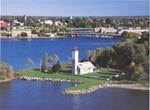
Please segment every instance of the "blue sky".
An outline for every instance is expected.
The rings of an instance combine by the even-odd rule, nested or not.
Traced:
[[[36,16],[139,16],[144,15],[144,16],[149,14],[148,9],[149,11],[149,4],[148,0],[1,0],[1,14],[4,15],[23,15],[25,14],[29,16],[29,15]]]

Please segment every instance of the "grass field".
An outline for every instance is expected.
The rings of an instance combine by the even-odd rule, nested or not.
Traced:
[[[97,72],[93,73],[90,73],[82,75],[85,76],[92,78],[105,79],[110,78],[115,75],[115,73],[109,72]]]
[[[83,81],[85,83],[79,84],[76,86],[74,86],[67,89],[76,90],[86,90],[93,86],[100,85],[98,84],[102,84],[106,81],[102,80],[96,79],[84,77],[85,76],[75,76],[71,75],[59,74],[53,73],[55,74],[48,73],[44,73],[39,71],[33,70],[29,71],[21,71],[15,72],[20,75],[32,77],[47,78],[58,79],[73,80]]]

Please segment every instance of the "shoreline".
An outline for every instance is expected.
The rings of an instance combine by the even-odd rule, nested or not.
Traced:
[[[65,89],[64,94],[71,95],[83,95],[94,92],[95,91],[100,89],[109,88],[119,88],[124,89],[139,90],[147,90],[145,91],[149,90],[149,88],[141,85],[142,84],[113,84],[105,83],[105,84],[94,86],[93,86],[90,88],[86,90],[66,90]]]
[[[106,83],[93,86],[85,90],[86,89],[77,90],[73,90],[66,88],[63,92],[63,94],[70,95],[84,95],[95,91],[99,89],[106,88],[120,88],[125,89],[140,90],[149,90],[149,87],[144,86],[141,84],[115,84],[107,82]],[[46,78],[32,77],[24,76],[20,76],[16,79],[24,80],[28,80],[41,81],[49,81],[59,83],[65,82],[68,83],[74,83],[79,84],[84,83],[83,81],[73,80],[58,79]]]
[[[67,36],[57,36],[55,37],[20,37],[18,38],[14,37],[16,38],[9,37],[11,38],[7,37],[1,37],[0,39],[14,39],[18,40],[23,39],[49,39],[62,38],[70,38]]]
[[[0,80],[0,84],[1,83],[9,82],[14,79],[6,79],[4,80]]]

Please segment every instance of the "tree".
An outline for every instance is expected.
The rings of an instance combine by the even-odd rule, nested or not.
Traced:
[[[96,52],[91,50],[90,49],[87,53],[88,60],[92,62],[95,62],[96,54]]]
[[[26,64],[30,67],[31,66],[32,67],[34,63],[32,59],[30,58],[28,58],[26,62]]]
[[[44,53],[43,59],[42,62],[41,71],[45,71],[46,70],[49,58],[48,53]]]
[[[59,60],[59,56],[56,54],[52,55],[51,57],[48,57],[51,59],[48,59],[54,63],[52,64],[56,64]]]
[[[7,64],[3,62],[0,62],[0,80],[11,79],[13,78],[14,74],[13,75],[14,72],[12,66]]]
[[[61,70],[61,66],[58,60],[57,64],[53,65],[52,68],[52,72],[59,72]]]
[[[27,33],[25,32],[21,32],[20,36],[25,37],[27,37]]]
[[[124,31],[121,35],[124,41],[128,36],[128,32],[126,31]]]

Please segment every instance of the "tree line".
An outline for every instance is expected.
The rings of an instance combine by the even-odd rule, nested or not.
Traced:
[[[78,28],[80,27],[85,28],[102,27],[135,27],[148,28],[149,26],[149,18],[148,16],[130,17],[73,17],[71,20],[70,17],[39,17],[27,16],[27,20],[25,22],[24,20],[24,16],[2,16],[2,18],[1,19],[8,23],[14,22],[13,21],[14,19],[19,20],[17,21],[22,22],[26,25],[24,26],[41,27],[48,27],[52,30],[55,31],[55,28],[59,28],[61,27],[49,26],[45,25],[47,24],[42,24],[38,21],[50,20],[55,21],[59,21],[66,25],[65,27],[73,28],[72,27]],[[62,26],[61,28],[63,28]]]
[[[94,63],[97,67],[112,68],[118,69],[124,71],[126,74],[126,79],[133,80],[144,79],[148,79],[149,77],[149,33],[147,32],[143,32],[141,36],[137,35],[138,34],[125,32],[123,33],[122,34],[122,43],[114,46],[110,48],[99,48],[95,50],[91,51],[88,52],[88,60],[89,60]]]
[[[14,74],[13,75],[14,72],[12,66],[9,65],[1,61],[0,64],[0,80],[11,79],[13,78]]]

